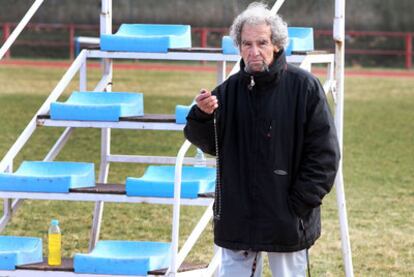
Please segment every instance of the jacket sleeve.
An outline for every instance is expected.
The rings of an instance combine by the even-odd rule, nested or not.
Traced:
[[[184,129],[184,134],[187,139],[193,144],[199,148],[204,152],[215,156],[215,148],[214,125],[214,115],[205,113],[196,106],[198,105],[194,105],[191,109],[187,117],[187,121],[186,125]]]
[[[323,198],[332,188],[338,167],[340,158],[340,152],[334,123],[326,98],[325,94],[318,80],[315,80],[307,92],[306,107],[306,115],[304,127],[304,142],[302,146],[302,152],[299,170],[290,193],[290,201],[293,208],[297,215],[301,218],[305,216],[313,209],[321,205]]]

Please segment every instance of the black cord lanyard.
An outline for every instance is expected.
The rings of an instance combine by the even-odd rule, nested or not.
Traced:
[[[215,221],[216,220],[220,220],[221,218],[221,206],[222,208],[221,201],[221,179],[219,151],[218,133],[217,124],[217,113],[215,110],[214,115],[214,120],[213,118],[214,126],[214,136],[215,142],[216,162],[216,179],[215,198],[215,202],[213,212]]]

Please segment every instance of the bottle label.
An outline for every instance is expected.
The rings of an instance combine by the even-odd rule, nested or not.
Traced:
[[[61,263],[61,234],[49,234],[48,237],[48,264],[51,265],[60,265]]]

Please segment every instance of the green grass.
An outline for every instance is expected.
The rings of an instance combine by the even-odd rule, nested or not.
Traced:
[[[410,276],[414,270],[414,214],[414,178],[413,174],[414,154],[414,79],[371,78],[346,78],[344,146],[344,171],[349,223],[355,276]],[[22,68],[1,65],[0,70],[0,157],[3,157],[63,74],[64,69]],[[3,233],[9,235],[39,236],[46,240],[47,227],[51,218],[59,218],[64,237],[63,241],[64,255],[71,256],[75,252],[86,252],[94,204],[87,202],[45,201],[26,201]],[[141,91],[145,93],[145,113],[173,113],[176,103],[188,104],[201,87],[213,88],[216,74],[201,72],[172,72],[116,71],[114,78],[114,91]],[[101,235],[101,239],[118,239],[166,241],[170,240],[171,206],[161,205],[106,203]],[[341,249],[335,191],[332,191],[325,199],[323,206],[322,236],[311,250],[312,272],[314,276],[343,276]],[[113,130],[111,152],[119,154],[147,154],[176,155],[183,138],[181,132]],[[92,129],[77,129],[57,159],[85,161],[99,163],[99,131]],[[14,164],[15,169],[24,160],[42,159],[64,129],[43,127],[38,129],[27,145],[17,157]],[[207,262],[213,250],[210,224],[188,260],[199,262]],[[111,167],[109,182],[123,182],[126,176],[141,176],[145,165],[115,164]],[[181,236],[183,242],[203,212],[203,207],[182,207]],[[97,82],[99,71],[89,70],[90,83],[89,90]],[[75,80],[66,93],[78,87]],[[270,276],[266,270],[264,276]]]

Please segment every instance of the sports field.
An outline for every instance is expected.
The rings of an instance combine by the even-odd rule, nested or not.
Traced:
[[[353,70],[348,70],[345,86],[344,166],[345,184],[355,276],[413,276],[414,272],[414,81],[413,76],[363,75],[352,74]],[[0,63],[0,157],[2,158],[64,73],[66,67],[30,66],[25,66]],[[125,70],[120,68],[114,72],[114,91],[132,91],[144,93],[145,113],[173,113],[176,104],[189,104],[200,87],[211,88],[215,85],[215,74],[209,70],[202,70],[198,63],[193,70],[148,70],[144,67]],[[42,237],[46,241],[48,222],[53,218],[59,219],[63,234],[64,256],[70,256],[77,252],[86,252],[93,211],[93,203],[46,201],[26,201],[2,234]],[[170,241],[171,206],[140,204],[108,204],[105,208],[101,239],[145,240]],[[327,197],[323,205],[322,237],[311,250],[311,264],[313,276],[343,276],[340,236],[334,189]],[[184,138],[181,132],[113,130],[111,152],[119,154],[146,154],[175,155]],[[93,162],[98,166],[100,149],[99,129],[77,129],[56,160]],[[15,170],[22,160],[42,160],[64,129],[43,127],[37,130],[14,163]],[[123,183],[126,176],[140,176],[144,170],[144,165],[113,164],[110,170],[109,182]],[[189,260],[193,262],[207,262],[213,250],[210,225],[205,231],[202,239],[191,254]],[[182,207],[181,236],[183,242],[203,212],[201,207]],[[90,90],[98,80],[99,69],[95,67],[88,69]],[[65,97],[79,85],[76,80],[67,91]]]

